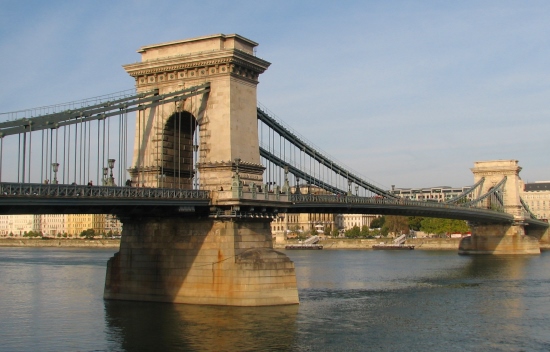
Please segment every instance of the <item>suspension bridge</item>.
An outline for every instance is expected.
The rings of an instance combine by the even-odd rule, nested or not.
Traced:
[[[269,222],[284,213],[352,213],[426,216],[468,220],[474,229],[472,237],[464,241],[459,250],[464,253],[534,253],[538,251],[538,240],[547,230],[548,224],[536,218],[519,196],[519,167],[516,160],[476,162],[473,169],[475,183],[459,196],[440,202],[415,201],[401,198],[368,180],[332,158],[299,135],[263,107],[257,107],[256,90],[259,75],[269,67],[269,62],[255,56],[253,48],[258,44],[238,35],[222,34],[141,47],[142,62],[123,66],[136,82],[136,89],[70,103],[8,113],[0,115],[0,214],[105,213],[118,215],[124,226],[120,251],[108,262],[105,297],[110,299],[151,300],[202,304],[247,305],[293,304],[298,302],[293,263],[283,254],[273,250]]]

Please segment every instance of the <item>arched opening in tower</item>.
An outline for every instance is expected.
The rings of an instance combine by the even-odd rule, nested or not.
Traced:
[[[161,174],[163,186],[169,188],[192,189],[197,182],[193,182],[193,178],[195,177],[194,162],[195,155],[198,148],[198,143],[194,137],[197,126],[196,118],[189,112],[183,111],[172,114],[167,120],[162,131],[162,164]]]

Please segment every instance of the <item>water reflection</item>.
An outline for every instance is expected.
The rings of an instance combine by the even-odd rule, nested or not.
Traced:
[[[472,256],[469,264],[465,268],[462,274],[466,277],[486,279],[490,279],[506,277],[509,279],[517,280],[524,279],[526,266],[536,257],[532,256],[503,256],[481,255]]]
[[[524,299],[527,282],[526,271],[534,257],[530,256],[475,256],[464,270],[463,275],[479,282],[480,287],[476,294],[477,298],[474,303],[479,315],[484,319],[494,321],[490,329],[483,329],[480,334],[495,341],[496,336],[506,336],[508,341],[517,337],[529,335],[529,328],[521,322],[527,320],[528,311]],[[492,344],[492,349],[500,344]]]
[[[239,351],[262,350],[289,350],[295,340],[298,306],[254,307],[229,307],[182,305],[142,302],[106,301],[105,306],[107,329],[106,333],[111,344],[111,350],[136,351],[152,350],[163,351]]]
[[[105,263],[112,253],[104,250],[32,249],[0,248],[0,351],[232,351],[366,351],[550,351],[548,328],[550,321],[550,251],[537,256],[460,256],[453,252],[433,251],[288,251],[296,264],[301,304],[297,306],[244,308],[232,307],[211,307],[116,301],[103,301],[102,295],[105,278]]]

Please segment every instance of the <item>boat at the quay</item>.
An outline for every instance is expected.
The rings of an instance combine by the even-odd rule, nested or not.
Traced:
[[[388,244],[382,243],[377,245],[373,245],[372,248],[375,250],[414,250],[415,246],[414,245],[396,244]]]
[[[300,249],[305,250],[319,250],[323,249],[323,245],[317,244],[293,244],[291,245],[287,245],[286,244],[285,249],[292,250]]]
[[[405,245],[407,235],[403,234],[395,239],[392,244],[388,244],[383,242],[372,246],[373,249],[378,250],[412,250],[416,247],[413,245]]]

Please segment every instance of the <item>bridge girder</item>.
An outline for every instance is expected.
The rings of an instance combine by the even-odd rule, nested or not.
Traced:
[[[384,204],[375,204],[371,205],[361,204],[326,204],[305,203],[301,204],[294,204],[286,211],[289,213],[325,213],[348,214],[366,214],[387,215],[410,216],[417,216],[443,218],[472,221],[484,223],[513,223],[513,216],[505,213],[499,213],[488,210],[484,211],[480,209],[469,209],[457,207],[443,209],[441,208],[420,207]]]

